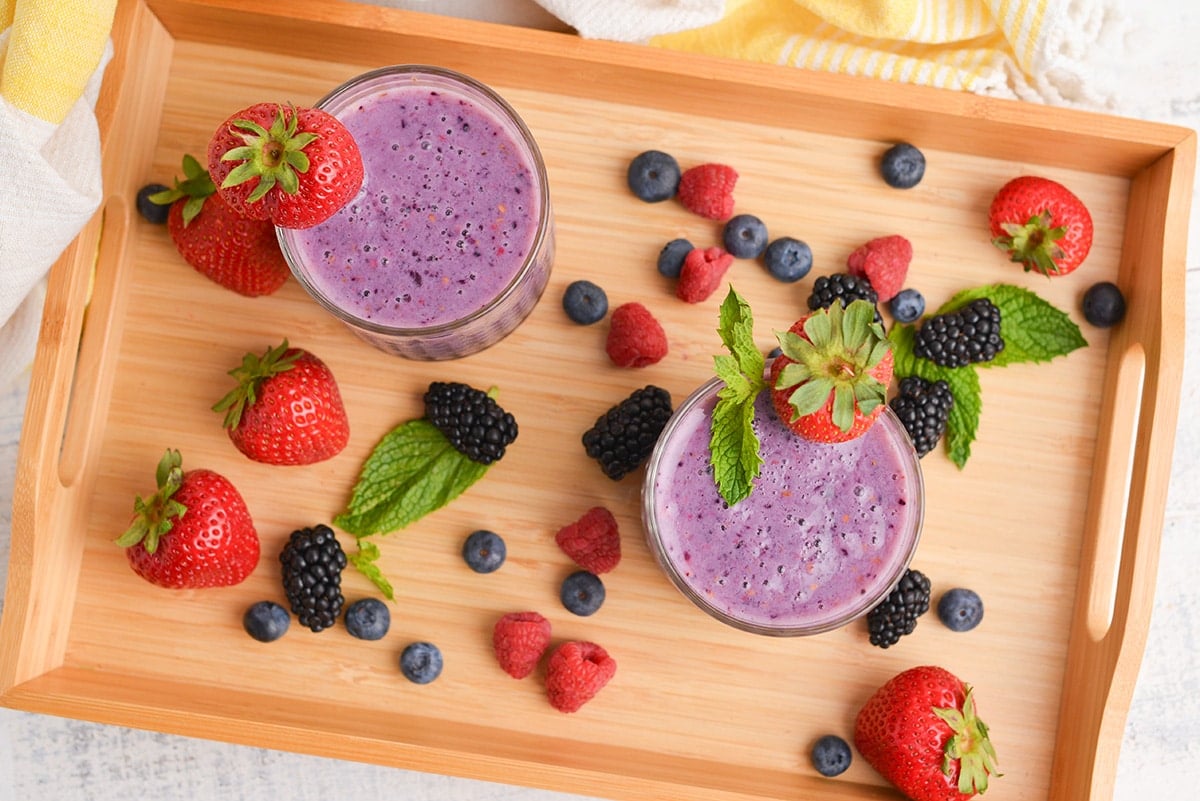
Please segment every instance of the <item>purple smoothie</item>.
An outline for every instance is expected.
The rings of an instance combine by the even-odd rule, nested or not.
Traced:
[[[683,405],[661,437],[647,474],[643,512],[652,550],[676,585],[697,604],[725,622],[760,633],[784,635],[815,633],[843,625],[873,607],[892,587],[906,567],[920,532],[922,491],[919,463],[898,420],[887,409],[863,436],[841,445],[815,444],[793,434],[780,424],[764,391],[756,401],[755,426],[760,439],[763,465],[749,497],[729,508],[720,497],[709,466],[710,420],[720,382],[713,380]]]
[[[485,347],[511,331],[535,305],[548,279],[553,246],[544,167],[527,131],[508,107],[471,79],[434,68],[397,68],[365,76],[320,104],[342,122],[356,139],[364,160],[364,184],[358,195],[329,220],[312,228],[282,233],[286,253],[304,268],[299,278],[309,291],[359,333],[378,334],[400,354],[434,359],[460,355]],[[421,341],[424,350],[406,352],[413,337]]]

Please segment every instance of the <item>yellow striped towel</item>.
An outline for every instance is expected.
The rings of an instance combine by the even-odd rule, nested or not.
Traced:
[[[1117,14],[1101,0],[726,0],[723,17],[713,25],[656,36],[649,41],[657,46],[933,86],[1054,103],[1102,106],[1109,102],[1082,78],[1081,60],[1097,41],[1115,36],[1121,24]]]
[[[6,387],[30,362],[36,340],[44,274],[99,206],[101,195],[99,136],[93,111],[104,67],[111,52],[110,33],[116,0],[0,0],[0,390]]]

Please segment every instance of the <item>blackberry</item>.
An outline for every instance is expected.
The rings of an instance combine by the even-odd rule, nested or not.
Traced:
[[[506,447],[514,441],[518,433],[517,423],[511,414],[506,412],[487,393],[458,382],[432,382],[424,397],[426,418],[443,434],[454,448],[472,460],[481,464],[492,464],[504,455]]]
[[[671,396],[666,390],[652,384],[635,391],[627,398],[611,408],[597,419],[593,427],[583,434],[582,442],[588,455],[597,460],[606,476],[615,481],[638,468],[649,455],[672,413]]]
[[[840,301],[843,308],[856,299],[867,300],[876,307],[875,322],[882,324],[882,317],[878,309],[878,295],[867,279],[857,277],[848,273],[836,273],[818,277],[814,282],[812,292],[807,301],[808,310],[828,309],[835,301]]]
[[[937,614],[939,618],[952,632],[965,632],[973,629],[981,622],[984,612],[982,599],[975,591],[965,588],[957,587],[948,591],[941,596],[937,606]]]
[[[722,236],[725,250],[736,258],[754,259],[763,253],[768,243],[768,232],[765,224],[759,217],[749,214],[739,214],[728,220],[724,226]]]
[[[638,154],[630,163],[627,172],[627,183],[634,195],[645,202],[661,202],[675,196],[681,177],[681,170],[675,158],[663,151],[649,150]]]
[[[906,189],[914,187],[922,180],[926,165],[924,154],[917,148],[909,143],[901,142],[892,146],[883,154],[880,164],[881,175],[886,183],[893,188]]]
[[[871,644],[885,649],[895,644],[904,636],[913,633],[919,617],[928,611],[931,593],[931,582],[922,572],[908,568],[897,585],[887,597],[866,615]]]
[[[979,298],[955,311],[933,316],[926,320],[916,332],[914,351],[916,356],[926,358],[943,367],[959,367],[974,363],[992,361],[1004,348],[1005,344],[1000,334],[1001,312],[988,298]]]
[[[316,632],[333,626],[341,613],[345,601],[341,589],[341,574],[347,563],[346,556],[332,529],[325,524],[294,530],[280,554],[283,587],[292,612],[301,624]]]
[[[888,403],[909,435],[918,457],[922,457],[934,449],[945,431],[949,414],[955,402],[948,383],[942,380],[931,382],[916,376],[909,376],[900,380],[898,394]]]

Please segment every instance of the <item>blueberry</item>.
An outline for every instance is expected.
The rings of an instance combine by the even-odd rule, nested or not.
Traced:
[[[350,604],[345,613],[344,620],[348,632],[354,637],[364,640],[378,640],[383,638],[388,632],[390,625],[390,613],[386,605],[380,600],[373,598],[364,598]]]
[[[247,609],[243,617],[243,625],[246,632],[255,639],[261,642],[272,642],[283,636],[289,628],[290,622],[290,615],[284,607],[274,602],[268,601],[261,601],[254,604]]]
[[[951,630],[957,632],[964,632],[973,629],[981,622],[984,612],[982,600],[978,594],[970,589],[960,588],[955,588],[945,592],[939,600],[937,607],[937,613],[940,620]]]
[[[923,153],[917,148],[909,143],[901,142],[890,147],[882,156],[880,168],[883,179],[889,186],[900,189],[908,189],[917,185],[923,178],[926,163]]]
[[[813,255],[810,247],[803,241],[790,237],[779,237],[768,244],[763,254],[765,267],[774,278],[787,283],[798,281],[808,274],[813,264]]]
[[[628,168],[627,177],[629,188],[640,199],[647,202],[660,202],[675,196],[681,176],[681,170],[675,158],[668,154],[657,150],[649,150],[641,153],[632,160]]]
[[[723,243],[726,251],[736,258],[754,259],[762,254],[768,243],[768,234],[766,226],[760,218],[749,214],[739,214],[728,220],[723,229]]]
[[[815,768],[822,776],[831,777],[837,776],[847,770],[852,760],[852,753],[849,745],[846,740],[836,735],[829,734],[821,737],[815,742],[811,750],[811,759]]]
[[[1125,315],[1126,305],[1125,299],[1121,291],[1115,284],[1106,281],[1094,284],[1083,295],[1082,308],[1085,319],[1094,326],[1102,328],[1110,327],[1121,321]]]
[[[572,321],[582,325],[589,325],[597,322],[605,316],[608,310],[608,300],[604,290],[592,282],[584,280],[577,280],[568,285],[563,295],[562,304],[565,312]]]
[[[919,291],[910,288],[901,290],[889,302],[889,308],[894,320],[900,323],[912,323],[919,319],[924,313],[926,304],[923,296]]]
[[[443,658],[440,649],[430,642],[420,641],[411,643],[403,650],[400,660],[401,671],[406,678],[417,684],[427,684],[438,678],[443,668]]]
[[[677,238],[667,243],[663,248],[658,256],[657,265],[658,272],[663,276],[670,279],[675,279],[679,277],[685,258],[694,248],[693,244],[685,238]]]
[[[489,530],[476,530],[467,537],[463,545],[462,552],[463,558],[469,567],[477,573],[485,574],[493,572],[501,567],[506,558],[506,544],[502,537]]]
[[[159,192],[166,191],[170,188],[157,182],[141,187],[136,196],[136,208],[143,218],[154,224],[165,224],[167,221],[170,204],[159,204],[149,200],[150,196]]]
[[[568,611],[580,616],[589,616],[595,613],[602,605],[606,596],[604,584],[598,576],[588,571],[580,570],[570,575],[563,581],[560,591],[561,602]]]

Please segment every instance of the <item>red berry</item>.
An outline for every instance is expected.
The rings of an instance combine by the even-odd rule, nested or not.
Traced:
[[[647,308],[640,303],[630,302],[617,307],[611,314],[610,327],[606,344],[606,352],[614,364],[621,367],[645,367],[659,362],[668,353],[668,342],[663,328]]]
[[[909,266],[913,256],[912,244],[904,237],[899,234],[872,239],[852,252],[847,260],[848,271],[854,276],[867,279],[877,294],[879,303],[885,303],[895,296],[903,288]]]
[[[621,560],[621,547],[618,524],[611,512],[602,506],[592,508],[576,521],[560,529],[556,535],[556,544],[581,567],[594,574],[601,574],[613,570]]]
[[[495,623],[493,634],[493,649],[500,667],[510,676],[520,679],[532,674],[549,644],[551,636],[551,623],[536,611],[507,613]]]
[[[708,163],[693,167],[683,172],[678,186],[677,195],[684,206],[694,213],[707,218],[720,221],[728,220],[732,216],[734,208],[733,191],[739,176],[733,168],[722,164]]]
[[[685,258],[676,287],[676,296],[687,303],[698,303],[707,299],[719,288],[728,269],[733,262],[733,256],[721,248],[716,246],[705,249],[694,248]]]
[[[567,713],[575,712],[594,697],[615,675],[617,664],[603,647],[591,642],[569,641],[558,647],[552,654],[547,664],[546,686],[549,702],[555,709]]]

